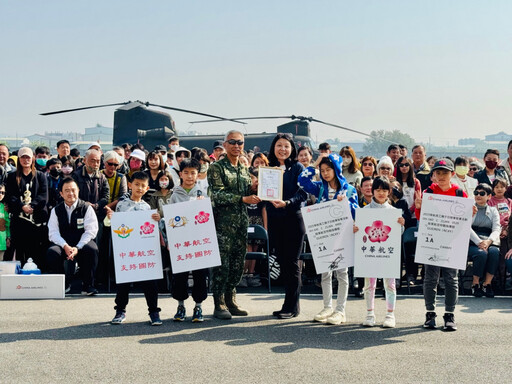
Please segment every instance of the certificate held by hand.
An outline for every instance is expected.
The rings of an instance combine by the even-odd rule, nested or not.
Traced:
[[[258,197],[262,200],[272,201],[273,200],[282,200],[283,190],[283,169],[276,167],[258,167]]]

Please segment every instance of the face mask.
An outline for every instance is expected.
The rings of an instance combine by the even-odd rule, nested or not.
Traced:
[[[47,160],[48,159],[38,158],[36,160],[36,164],[43,167],[46,166]]]
[[[348,157],[343,157],[343,165],[346,166],[350,165],[352,162],[352,158]]]
[[[209,168],[209,164],[207,163],[201,165],[200,173],[205,173],[207,172]]]
[[[61,172],[61,169],[57,168],[54,168],[49,171],[50,175],[56,178],[60,176]]]
[[[469,167],[467,166],[456,166],[455,169],[456,174],[461,176],[465,176],[467,175],[469,171]]]
[[[136,160],[130,160],[129,165],[130,165],[130,169],[139,169],[141,165],[140,161]]]
[[[495,169],[497,167],[498,163],[499,162],[493,161],[485,161],[485,164],[488,169]]]
[[[162,155],[163,162],[166,163],[167,161],[167,153],[166,155]]]
[[[169,182],[167,181],[163,182],[165,181],[163,181],[159,182],[159,184],[160,188],[165,189],[167,189],[169,185]]]
[[[400,191],[398,187],[393,187],[392,190],[392,194],[399,199],[401,199],[403,196],[403,192]]]
[[[171,150],[175,152],[179,149],[179,145],[171,145]]]
[[[71,166],[67,166],[67,165],[62,167],[62,173],[66,175],[67,175],[71,173],[73,169]]]

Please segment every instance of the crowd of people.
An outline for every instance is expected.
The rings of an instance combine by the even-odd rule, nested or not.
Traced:
[[[481,163],[477,158],[461,156],[454,159],[428,157],[423,145],[415,145],[411,150],[400,144],[392,144],[381,158],[359,155],[348,145],[335,154],[328,143],[321,143],[317,149],[320,155],[315,159],[313,149],[305,146],[297,148],[292,135],[278,132],[268,152],[244,151],[244,134],[230,130],[222,141],[214,141],[211,154],[204,148],[182,148],[177,136],[149,151],[140,144],[125,144],[104,152],[98,143],[91,143],[83,156],[65,140],[58,141],[55,156],[48,147],[23,147],[11,154],[6,145],[0,145],[0,258],[25,262],[31,257],[44,273],[65,273],[67,293],[78,268],[84,295],[96,295],[98,285],[108,281],[111,243],[110,219],[115,212],[155,209],[154,220],[160,225],[165,268],[170,268],[165,229],[162,223],[163,205],[211,197],[222,264],[211,271],[211,286],[215,307],[214,316],[221,319],[248,315],[236,300],[237,286],[261,286],[253,261],[245,260],[246,251],[258,250],[262,245],[260,241],[247,241],[247,227],[251,224],[261,225],[268,230],[271,250],[279,262],[285,295],[282,307],[272,313],[278,319],[290,319],[300,314],[300,294],[304,264],[299,258],[307,242],[300,207],[348,198],[353,217],[360,208],[401,209],[399,221],[403,232],[402,279],[384,279],[387,313],[382,326],[395,327],[396,285],[423,285],[426,309],[425,328],[436,327],[435,301],[440,275],[444,280],[445,300],[444,329],[452,331],[457,329],[454,317],[458,291],[458,274],[454,269],[418,265],[414,262],[415,240],[423,193],[432,193],[475,198],[475,203],[468,255],[473,267],[472,294],[476,297],[494,297],[495,286],[505,289],[512,267],[512,233],[509,229],[512,204],[512,140],[508,147],[509,158],[501,161],[499,150],[486,150]],[[346,322],[345,309],[350,282],[348,269],[335,270],[338,286],[337,303],[333,310],[332,286],[333,272],[325,273],[319,277],[323,295],[323,307],[313,320],[334,325]],[[260,166],[280,167],[283,171],[283,196],[280,200],[262,201],[257,195],[258,171]],[[374,301],[377,278],[358,279],[356,275],[353,285],[356,296],[364,295],[367,305],[363,326],[375,326]],[[201,304],[207,297],[208,270],[193,271],[193,322],[204,321]],[[184,321],[186,317],[185,301],[188,297],[188,272],[172,276],[172,296],[179,302],[174,321]],[[146,297],[151,324],[160,325],[157,281],[140,282]],[[118,284],[113,324],[120,324],[125,320],[130,284]]]

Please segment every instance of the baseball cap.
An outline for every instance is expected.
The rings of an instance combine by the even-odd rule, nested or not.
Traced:
[[[134,157],[142,161],[144,161],[146,160],[146,156],[144,152],[143,151],[139,149],[136,149],[132,151],[130,155],[132,157]]]
[[[445,158],[439,159],[441,160],[436,161],[432,169],[431,170],[432,172],[438,169],[444,169],[452,172],[454,171],[454,167],[453,162],[449,159]]]
[[[216,140],[213,145],[213,149],[220,148],[224,148],[223,143],[221,140]]]
[[[20,158],[24,156],[28,156],[32,158],[33,156],[33,152],[31,148],[27,147],[23,147],[18,150],[18,158]]]

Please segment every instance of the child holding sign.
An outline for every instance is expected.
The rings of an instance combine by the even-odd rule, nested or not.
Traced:
[[[396,209],[389,203],[389,199],[392,187],[388,178],[383,176],[379,176],[374,179],[372,187],[373,197],[371,203],[365,206],[364,209],[369,208]],[[384,285],[386,296],[386,301],[387,313],[383,325],[384,328],[395,328],[395,319],[394,312],[396,301],[396,285],[394,278],[384,278]],[[362,325],[367,327],[371,327],[375,326],[374,302],[377,278],[365,278],[364,295],[367,306],[367,313]],[[402,227],[402,234],[404,229],[405,219],[399,216],[398,222]],[[354,225],[354,234],[360,229]]]
[[[443,317],[445,325],[443,329],[446,331],[456,331],[457,327],[454,318],[455,307],[458,300],[458,284],[457,269],[456,269],[425,264],[424,289],[424,298],[427,312],[424,328],[431,329],[436,329],[436,316],[435,309],[437,289],[442,268],[445,284],[445,313]],[[436,161],[432,170],[432,174],[435,178],[436,182],[422,192],[451,196],[468,197],[466,193],[456,185],[451,183],[451,178],[455,175],[454,168],[452,161],[448,159],[441,159]],[[416,191],[415,206],[415,213],[418,221],[420,217],[422,198]]]
[[[180,170],[179,174],[181,183],[179,186],[175,187],[170,202],[171,204],[204,198],[201,191],[196,184],[198,175],[201,169],[201,164],[195,159],[183,159],[180,164]],[[193,313],[192,322],[203,322],[204,318],[202,312],[202,303],[207,297],[207,279],[208,269],[192,270],[193,280],[193,285],[192,296],[195,302]],[[178,302],[178,308],[173,320],[183,322],[186,317],[186,310],[183,302],[188,298],[188,280],[189,272],[173,274],[172,295]]]
[[[125,199],[119,202],[116,207],[116,212],[139,211],[148,210],[152,209],[142,198],[149,188],[149,177],[147,173],[138,171],[132,174],[130,186],[131,194],[129,199]],[[138,283],[142,286],[148,307],[151,325],[156,326],[163,325],[159,315],[160,309],[158,306],[158,292],[156,280],[149,280]],[[116,313],[111,322],[113,324],[120,324],[125,321],[126,316],[125,313],[129,298],[130,287],[131,283],[123,283],[117,285],[117,292],[115,300],[116,306],[115,305]],[[158,223],[160,220],[160,214],[154,213],[151,218]],[[107,207],[107,215],[110,220],[114,212]]]
[[[342,173],[339,155],[330,153],[332,154],[321,154],[313,166],[306,168],[298,178],[299,186],[309,193],[315,196],[318,204],[319,203],[336,199],[340,202],[344,197],[348,197],[353,217],[358,204],[357,192],[353,186],[348,184]],[[338,291],[336,308],[333,312],[332,305],[332,271],[322,273],[322,278],[321,283],[324,308],[314,318],[315,321],[336,325],[346,322],[345,308],[348,292],[348,268],[342,268],[335,271],[338,282]],[[319,166],[321,181],[313,181],[316,166]]]

